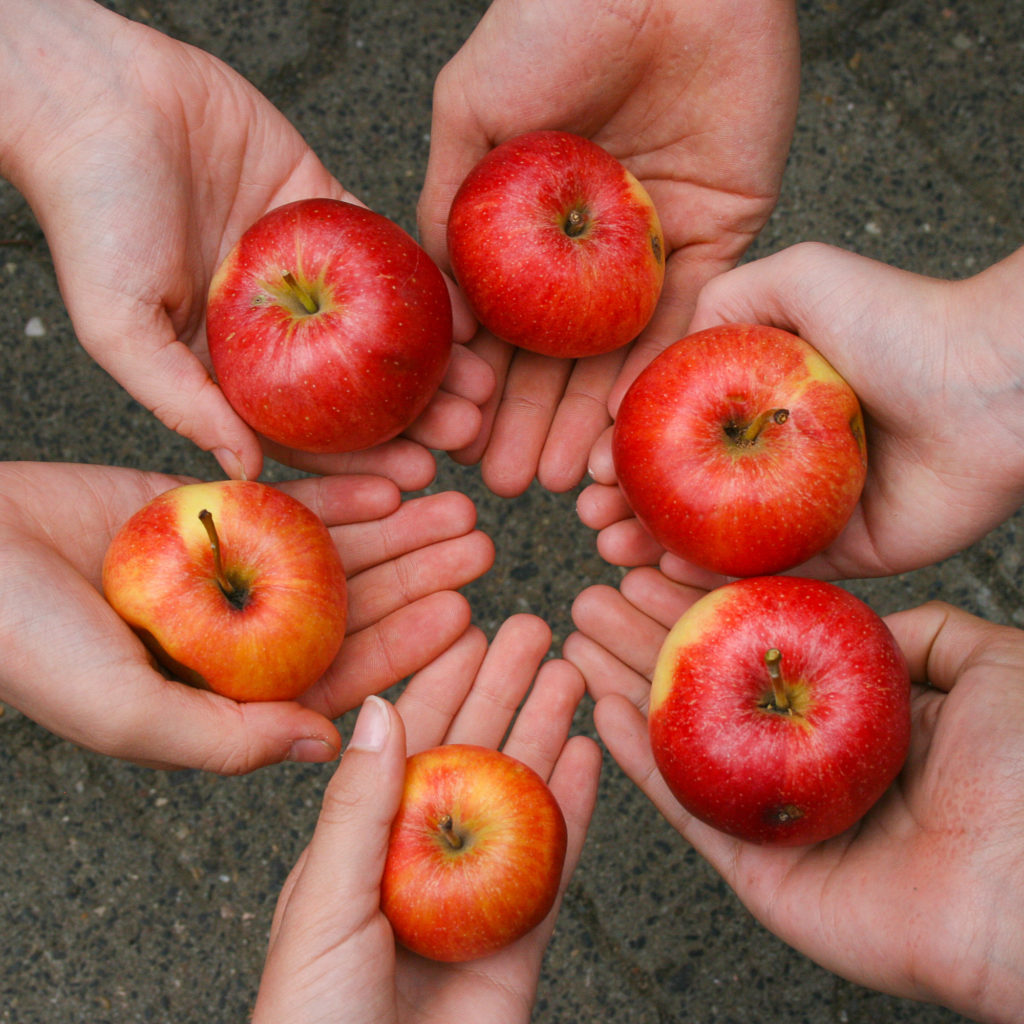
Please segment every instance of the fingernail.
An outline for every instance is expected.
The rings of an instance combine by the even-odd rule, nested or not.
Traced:
[[[379,697],[372,695],[365,699],[359,714],[347,748],[369,752],[380,752],[384,747],[390,727],[390,722],[384,701]]]
[[[211,453],[228,476],[232,479],[245,481],[246,475],[243,463],[235,452],[225,448],[213,449]]]
[[[336,751],[326,741],[315,738],[302,738],[293,742],[286,757],[290,761],[304,763],[322,763],[333,759]]]

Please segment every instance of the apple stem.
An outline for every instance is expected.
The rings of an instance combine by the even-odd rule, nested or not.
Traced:
[[[463,844],[462,839],[455,830],[451,815],[447,815],[439,821],[438,825],[444,838],[452,849],[456,850],[461,848]]]
[[[215,577],[222,592],[232,603],[237,604],[241,595],[238,589],[232,584],[223,568],[219,538],[212,515],[208,510],[204,509],[199,513],[199,518],[203,524],[209,538],[213,555]]]
[[[771,648],[765,654],[764,659],[772,685],[773,696],[772,701],[772,709],[781,713],[792,714],[792,708],[782,679],[781,666],[781,652],[776,648]]]
[[[741,440],[750,445],[757,440],[765,426],[770,422],[781,424],[785,423],[789,417],[789,410],[780,408],[767,410],[759,415],[742,431]]]
[[[573,208],[568,215],[564,227],[564,231],[569,237],[574,238],[582,234],[586,226],[586,220],[583,212],[577,208]]]
[[[318,312],[319,306],[308,291],[299,284],[291,271],[284,271],[281,276],[291,292],[307,312],[311,314]]]

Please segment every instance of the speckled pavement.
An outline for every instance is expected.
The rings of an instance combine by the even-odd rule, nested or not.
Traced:
[[[81,751],[7,708],[0,723],[0,1021],[20,1024],[202,1024],[243,1021],[254,997],[276,895],[311,831],[330,767],[280,766],[232,780],[190,772],[163,775]],[[915,271],[946,277],[967,276],[1012,251],[1024,235],[1021,168],[1024,163],[1024,5],[1005,0],[800,1],[804,70],[799,120],[781,202],[748,256],[763,255],[805,238],[828,241]],[[726,887],[607,759],[595,820],[547,955],[534,1018],[543,1024],[848,1024],[953,1024],[954,1013],[861,989],[816,966],[759,927]],[[331,170],[369,205],[413,230],[415,202],[426,163],[432,78],[486,9],[483,0],[116,0],[107,6],[217,53],[254,82],[295,123]],[[88,358],[72,335],[42,234],[17,192],[0,182],[0,454],[3,458],[100,462],[209,476],[217,473],[211,460],[161,426]],[[497,499],[483,489],[477,472],[441,459],[435,489],[460,488],[473,497],[498,549],[494,570],[467,590],[478,624],[489,632],[514,611],[534,611],[552,623],[556,650],[569,630],[571,598],[588,584],[619,579],[596,555],[592,536],[576,519],[572,497],[533,489],[516,500]],[[935,567],[892,579],[850,585],[882,614],[938,596],[994,620],[1024,626],[1019,515],[969,550]],[[578,715],[579,730],[592,730],[586,705]]]

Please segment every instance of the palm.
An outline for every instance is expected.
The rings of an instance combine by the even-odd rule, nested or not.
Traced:
[[[828,968],[855,981],[899,995],[954,1003],[953,993],[973,992],[1001,946],[1001,929],[984,925],[1013,916],[999,902],[1003,893],[1018,891],[1023,817],[1017,799],[1024,711],[1019,681],[1024,664],[1024,633],[984,622],[938,603],[889,616],[887,622],[906,655],[915,681],[911,748],[905,767],[893,787],[858,825],[836,838],[809,848],[772,848],[743,843],[694,819],[676,801],[656,770],[644,718],[654,663],[669,626],[703,592],[671,582],[655,570],[643,569],[627,575],[618,591],[602,586],[583,592],[573,610],[579,632],[567,640],[565,655],[580,668],[596,701],[595,723],[610,752],[677,831],[711,862],[756,917],[781,938]]]
[[[17,182],[33,205],[48,238],[66,304],[81,343],[123,386],[172,428],[215,452],[231,475],[258,476],[264,446],[235,413],[209,377],[204,322],[207,289],[214,270],[245,229],[269,209],[296,199],[317,196],[354,200],[331,175],[284,116],[249,83],[213,56],[132,22],[101,12],[111,49],[124,63],[96,83],[59,82],[54,92],[79,90],[80,107],[65,131]],[[427,447],[456,447],[475,434],[480,419],[475,404],[493,384],[488,369],[455,357],[447,384],[456,395],[440,395],[409,434]],[[422,488],[433,477],[434,461],[417,443],[396,440],[370,454],[316,457],[265,445],[274,458],[318,473],[358,469],[389,473],[404,489]]]
[[[728,0],[712,5],[660,5],[620,3],[548,4],[535,0],[509,0],[493,4],[467,43],[438,77],[430,161],[420,207],[420,227],[427,250],[439,261],[445,258],[444,227],[452,196],[468,170],[494,144],[529,129],[555,127],[589,136],[623,161],[648,189],[658,209],[670,254],[662,303],[632,350],[578,361],[557,361],[517,352],[485,335],[476,343],[506,385],[489,410],[492,420],[477,443],[459,454],[465,462],[483,458],[484,478],[501,493],[514,493],[527,485],[538,467],[543,484],[560,491],[580,481],[591,445],[608,422],[608,409],[639,369],[686,327],[701,284],[736,261],[765,221],[776,200],[796,106],[797,43],[795,26],[780,4],[763,13]]]
[[[868,477],[862,497],[843,533],[830,548],[798,569],[805,574],[834,579],[889,575],[934,563],[970,545],[1014,512],[1024,498],[1024,478],[1018,457],[1020,434],[1014,389],[1017,336],[1010,319],[992,315],[1005,302],[1015,257],[966,282],[949,283],[901,271],[824,245],[804,244],[746,265],[711,282],[699,298],[693,329],[728,321],[774,323],[809,339],[850,383],[864,407],[868,436]],[[585,523],[600,531],[598,542],[603,555],[617,564],[634,565],[658,561],[669,576],[706,586],[718,582],[663,551],[639,525],[614,482],[607,437],[594,454],[596,484],[581,496],[578,509]],[[865,293],[873,297],[868,307],[860,300]]]
[[[0,675],[0,697],[55,733],[102,752],[159,767],[192,766],[225,773],[244,772],[285,757],[296,734],[324,741],[324,756],[336,753],[339,739],[330,719],[431,660],[465,630],[470,615],[465,600],[453,591],[488,569],[493,556],[492,544],[474,529],[475,509],[462,495],[439,494],[401,504],[395,485],[378,478],[308,478],[284,486],[318,512],[329,527],[346,566],[350,604],[346,641],[328,673],[298,702],[239,705],[215,694],[172,683],[153,668],[141,643],[104,600],[100,591],[101,563],[114,531],[149,498],[181,481],[173,477],[105,467],[7,463],[0,474],[6,501],[0,508],[0,550],[6,567],[0,596],[0,624],[9,656]]]

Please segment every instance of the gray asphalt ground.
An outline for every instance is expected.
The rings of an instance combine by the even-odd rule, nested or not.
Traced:
[[[149,771],[81,751],[8,708],[0,723],[0,1020],[17,1024],[245,1021],[257,986],[271,914],[286,873],[309,837],[330,767],[278,766],[241,779]],[[758,257],[807,238],[828,241],[912,270],[947,277],[966,277],[1013,250],[1024,235],[1021,201],[1024,5],[1009,0],[800,1],[804,67],[799,121],[781,203],[749,255]],[[949,1011],[864,990],[820,968],[761,928],[725,886],[607,759],[595,821],[545,962],[534,1020],[617,1024],[865,1022],[947,1024],[960,1019]],[[117,0],[108,6],[220,55],[254,82],[299,128],[332,171],[368,204],[410,228],[428,151],[431,82],[487,6],[478,0]],[[0,458],[108,463],[210,476],[214,463],[165,429],[98,369],[77,344],[61,301],[44,238],[18,193],[0,183]],[[569,605],[580,588],[619,576],[596,556],[592,535],[576,520],[572,497],[534,490],[510,502],[487,494],[476,472],[441,459],[436,488],[460,487],[473,497],[498,549],[494,570],[467,590],[479,624],[490,633],[512,611],[534,611],[552,623],[557,648],[570,629]],[[939,565],[897,578],[850,585],[882,614],[938,596],[999,622],[1024,626],[1019,515],[971,549]],[[592,728],[584,706],[578,728]]]

